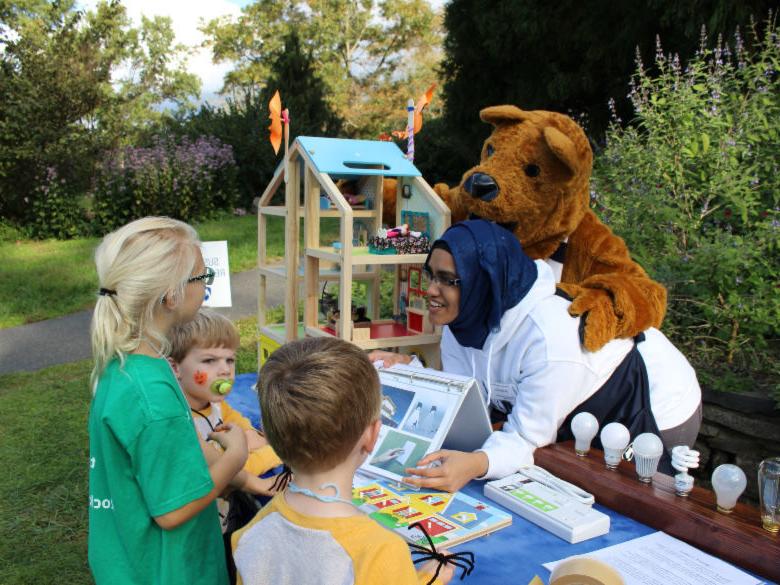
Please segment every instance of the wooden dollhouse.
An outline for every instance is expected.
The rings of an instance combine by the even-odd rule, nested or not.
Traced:
[[[383,186],[385,177],[394,177],[397,182],[395,218],[397,226],[406,222],[413,232],[424,234],[431,242],[439,237],[450,224],[450,211],[395,144],[388,142],[307,137],[298,137],[290,147],[287,155],[260,199],[258,209],[258,265],[260,277],[258,296],[258,325],[260,329],[259,360],[261,365],[273,350],[286,341],[303,336],[334,336],[351,341],[364,349],[393,348],[403,351],[411,348],[424,354],[430,365],[437,365],[440,334],[429,322],[422,289],[420,268],[426,257],[426,253],[401,253],[388,249],[380,251],[367,244],[382,226]],[[285,325],[266,325],[268,278],[284,279],[285,285]],[[272,216],[285,218],[285,256],[283,265],[269,263],[267,256],[267,220]],[[381,273],[389,272],[393,279],[393,319],[379,319]],[[366,319],[353,323],[352,281],[364,283],[367,288]],[[322,282],[338,283],[335,317],[322,314],[320,301]],[[323,241],[322,221],[338,221],[338,241]],[[358,185],[358,193],[343,194],[336,183],[343,180]],[[301,279],[303,283],[303,323],[298,322],[298,307]],[[275,196],[284,184],[284,197]]]

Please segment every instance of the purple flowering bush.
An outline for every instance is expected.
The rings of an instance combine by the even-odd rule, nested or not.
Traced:
[[[773,393],[780,405],[780,178],[780,80],[776,69],[780,63],[780,41],[771,18],[760,37],[753,29],[747,44],[737,31],[731,45],[720,40],[709,50],[704,30],[699,52],[684,66],[675,55],[664,55],[659,41],[655,58],[655,75],[648,72],[639,58],[629,95],[637,117],[631,125],[622,128],[616,116],[594,169],[592,198],[602,217],[624,238],[636,259],[669,289],[669,303],[664,327],[695,365],[703,383],[714,390],[760,390]]]
[[[151,148],[129,147],[110,152],[98,167],[93,188],[93,221],[98,232],[104,233],[137,218],[149,215],[164,215],[189,221],[210,216],[219,210],[232,209],[237,200],[236,175],[237,171],[231,147],[212,137],[201,136],[193,140],[184,138],[177,142],[170,140],[158,140]]]

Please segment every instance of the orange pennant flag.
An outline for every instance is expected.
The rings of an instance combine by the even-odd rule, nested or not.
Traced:
[[[432,84],[425,93],[418,100],[415,108],[414,117],[414,132],[416,133],[420,131],[422,127],[422,118],[423,110],[431,103],[436,84]]]
[[[278,154],[282,139],[282,112],[280,95],[278,90],[277,90],[269,103],[269,118],[271,122],[268,128],[270,132],[270,141],[274,150],[275,154]]]
[[[415,107],[415,111],[413,116],[414,124],[413,130],[415,134],[421,130],[423,123],[423,112],[427,106],[431,103],[436,84],[434,82],[418,100]],[[399,140],[404,140],[408,138],[408,128],[401,130],[394,130],[389,135],[383,132],[379,136],[379,140],[388,141],[393,137]]]

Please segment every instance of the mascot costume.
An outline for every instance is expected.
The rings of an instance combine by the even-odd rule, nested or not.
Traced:
[[[586,350],[595,351],[614,338],[632,337],[650,327],[659,327],[665,314],[666,290],[633,261],[624,242],[599,220],[589,207],[590,198],[589,183],[593,155],[584,131],[571,118],[558,113],[542,111],[525,111],[513,106],[506,105],[486,108],[479,113],[482,120],[493,125],[494,130],[484,143],[480,163],[465,173],[459,186],[451,189],[441,183],[434,189],[451,208],[453,223],[474,216],[497,222],[513,232],[530,258],[546,260],[554,269],[561,290],[572,299],[570,314],[582,317],[581,340]]]

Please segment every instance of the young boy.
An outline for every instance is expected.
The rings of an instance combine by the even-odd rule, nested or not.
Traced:
[[[231,423],[244,429],[250,453],[244,468],[250,476],[259,476],[282,463],[268,443],[251,425],[250,421],[235,410],[225,400],[231,387],[216,388],[214,383],[223,380],[232,385],[235,378],[235,356],[239,343],[239,334],[236,327],[228,318],[207,309],[201,309],[192,321],[174,328],[171,334],[172,349],[170,359],[172,367],[191,409],[193,420],[200,436],[204,439],[222,423]]]
[[[333,338],[308,338],[286,344],[272,354],[262,369],[259,390],[263,425],[272,447],[292,469],[294,478],[285,491],[276,495],[250,523],[233,535],[232,544],[240,584],[253,585],[283,583],[352,583],[364,585],[429,583],[437,564],[431,560],[416,572],[407,546],[401,537],[384,528],[358,510],[351,502],[353,475],[375,446],[381,426],[380,416],[381,396],[377,372],[363,351],[348,342]],[[452,575],[452,567],[445,564],[436,583],[448,583]]]

